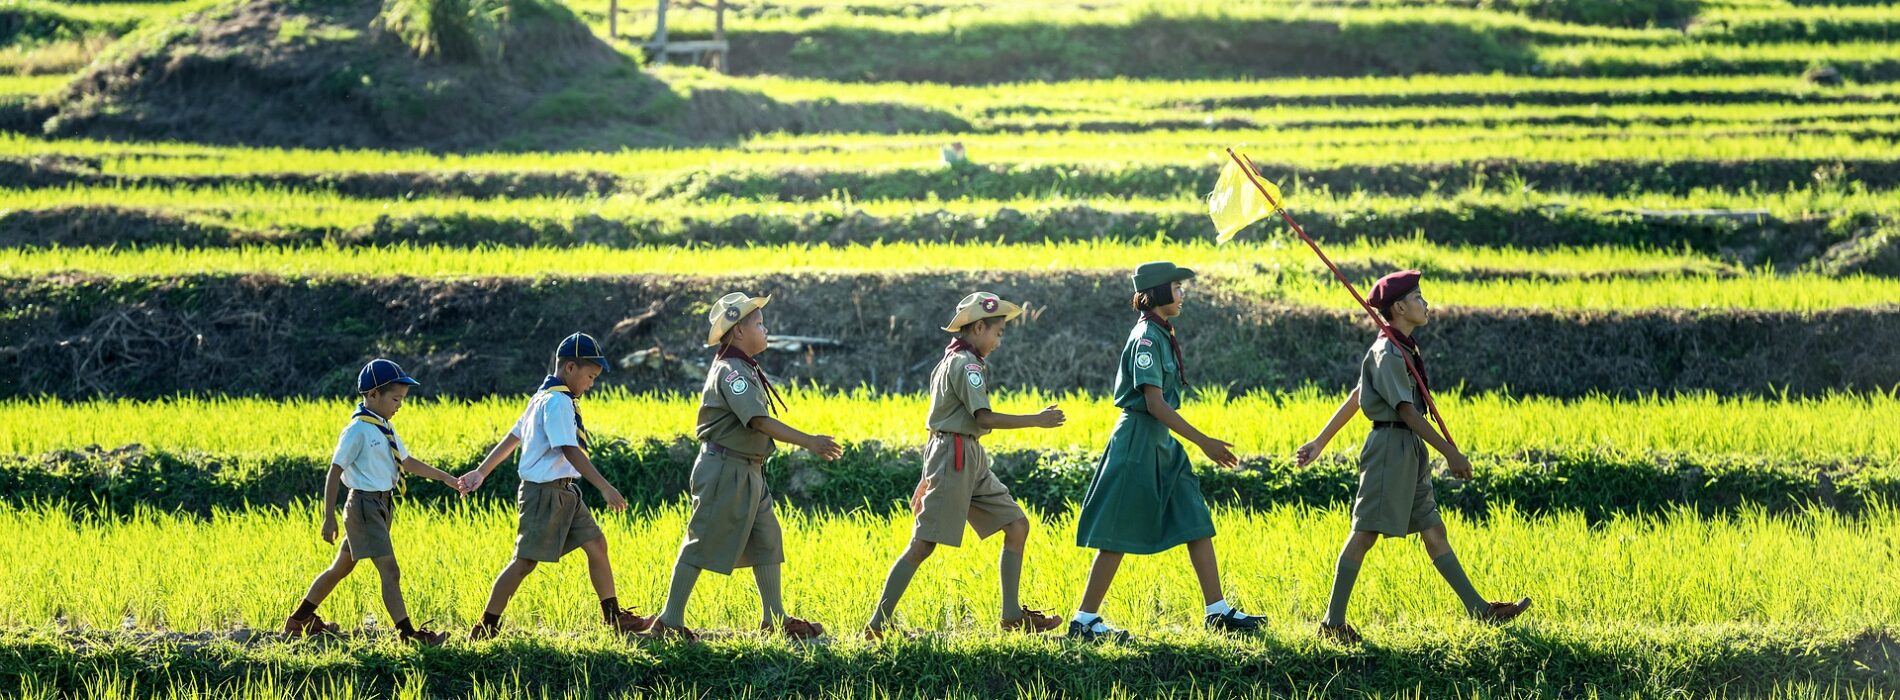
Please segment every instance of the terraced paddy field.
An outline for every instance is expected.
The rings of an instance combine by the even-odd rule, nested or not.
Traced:
[[[652,4],[588,0],[210,0],[92,3],[29,1],[0,6],[0,549],[0,692],[28,697],[1737,697],[1854,698],[1898,695],[1900,438],[1888,427],[1900,380],[1900,7],[1889,2],[1266,0],[1259,2],[772,0],[729,8],[723,72],[655,61]],[[685,520],[707,307],[729,290],[774,295],[764,367],[785,385],[793,423],[844,442],[838,462],[785,450],[764,466],[788,535],[787,603],[833,630],[824,643],[789,643],[750,633],[757,605],[749,577],[707,577],[690,611],[707,644],[637,644],[596,630],[578,562],[530,578],[502,640],[415,650],[391,640],[372,576],[352,576],[323,607],[350,634],[330,642],[288,641],[273,632],[330,552],[316,533],[323,471],[364,361],[391,357],[425,382],[396,423],[418,456],[458,473],[476,465],[545,374],[548,346],[575,330],[600,337],[615,367],[585,402],[595,461],[634,506],[620,515],[586,492],[608,533],[623,603],[654,611]],[[1131,557],[1104,611],[1137,639],[1101,646],[996,634],[995,541],[939,552],[912,587],[891,642],[857,638],[885,568],[906,542],[928,403],[922,392],[956,298],[983,288],[1029,307],[993,359],[1003,410],[1063,406],[1065,428],[992,435],[997,471],[1033,515],[1025,602],[1067,615],[1077,605],[1091,552],[1073,547],[1076,512],[1117,412],[1109,400],[1135,264],[1159,258],[1199,269],[1179,324],[1193,386],[1182,414],[1241,453],[1241,469],[1194,465],[1217,519],[1226,593],[1270,622],[1254,639],[1203,632],[1184,556]],[[1433,483],[1471,577],[1491,597],[1533,596],[1533,610],[1506,628],[1468,623],[1413,542],[1376,548],[1352,605],[1365,646],[1325,644],[1314,636],[1358,479],[1359,419],[1310,467],[1292,461],[1353,383],[1373,329],[1326,268],[1275,219],[1216,246],[1204,202],[1231,146],[1285,190],[1289,210],[1357,285],[1405,267],[1422,270],[1435,321],[1420,334],[1450,429],[1477,466],[1474,480]],[[512,541],[512,469],[469,498],[421,481],[397,504],[396,539],[414,614],[465,631]],[[674,5],[671,39],[712,39],[713,13]]]

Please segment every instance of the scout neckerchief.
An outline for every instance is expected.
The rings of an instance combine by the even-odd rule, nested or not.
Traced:
[[[720,349],[715,356],[715,360],[730,359],[736,359],[740,360],[750,367],[756,375],[768,398],[767,404],[768,410],[775,413],[784,411],[785,404],[782,398],[771,383],[756,361],[743,351],[730,344],[722,344]]]
[[[1389,331],[1388,336],[1409,355],[1413,366],[1417,371],[1417,377],[1422,395],[1430,397],[1429,377],[1417,341],[1394,327],[1388,325]]]
[[[578,405],[578,399],[557,375],[549,375],[544,380],[538,391],[545,391],[561,393],[569,396],[574,406],[574,414],[578,441],[581,448],[586,449],[588,445],[588,434],[581,416]]]
[[[406,486],[402,467],[403,459],[397,444],[397,438],[392,426],[386,420],[367,408],[365,404],[359,402],[352,416],[353,420],[360,421],[371,425],[378,429],[384,436],[392,459],[396,467],[396,480],[395,489],[400,496],[406,494]]]
[[[954,354],[961,351],[967,351],[976,356],[979,360],[984,359],[984,355],[980,352],[972,345],[968,343],[965,339],[959,337],[953,339],[945,349],[945,356]]]
[[[1177,363],[1178,378],[1185,384],[1185,363],[1181,345],[1176,337],[1175,330],[1170,322],[1151,312],[1145,310],[1141,315],[1142,320],[1152,323],[1166,332],[1171,348]]]

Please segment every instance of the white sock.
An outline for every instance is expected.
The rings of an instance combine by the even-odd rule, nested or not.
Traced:
[[[1087,627],[1091,626],[1102,617],[1097,613],[1078,610],[1073,617],[1073,621]]]
[[[1223,615],[1232,610],[1232,606],[1224,599],[1222,599],[1206,606],[1206,614],[1211,615]]]

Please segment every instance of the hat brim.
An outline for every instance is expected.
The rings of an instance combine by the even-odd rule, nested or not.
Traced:
[[[1137,292],[1155,288],[1160,286],[1194,278],[1198,275],[1193,269],[1181,267],[1176,267],[1166,273],[1151,281],[1134,281],[1133,283]]]
[[[991,318],[1003,318],[1005,322],[1013,320],[1023,313],[1023,308],[1016,304],[998,299],[998,309],[994,312],[985,312],[975,305],[961,311],[953,318],[949,324],[940,329],[946,332],[960,332],[965,326],[976,321]]]
[[[726,332],[752,313],[766,306],[772,300],[770,295],[747,299],[737,307],[740,312],[737,318],[729,321],[722,317],[716,320],[711,324],[706,342],[707,347],[717,346]]]
[[[413,386],[421,386],[420,382],[405,374],[365,390],[359,391],[359,394],[364,394],[384,388],[393,384],[399,384]]]

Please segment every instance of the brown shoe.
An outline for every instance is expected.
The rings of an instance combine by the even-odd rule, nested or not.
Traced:
[[[825,637],[826,631],[822,624],[801,619],[796,617],[786,616],[778,629],[769,623],[762,622],[760,630],[768,633],[781,632],[786,638],[795,640],[814,639]]]
[[[481,641],[495,638],[499,636],[501,632],[499,624],[476,623],[468,634],[471,641]]]
[[[1501,624],[1509,621],[1521,614],[1531,605],[1532,601],[1528,596],[1514,603],[1490,602],[1488,610],[1478,613],[1477,618],[1482,621],[1494,624]]]
[[[1328,625],[1322,622],[1318,628],[1319,637],[1323,640],[1346,645],[1357,645],[1363,642],[1361,635],[1350,624],[1343,624],[1337,627]]]
[[[320,635],[335,635],[339,633],[339,624],[332,622],[326,622],[314,613],[301,621],[293,617],[287,618],[284,629],[285,633],[293,637],[304,637]]]
[[[684,642],[695,643],[699,641],[699,637],[693,630],[684,626],[674,627],[660,620],[656,617],[650,618],[650,624],[648,628],[638,634],[641,638],[651,641],[658,641],[675,640]]]
[[[1017,631],[1031,633],[1040,633],[1052,630],[1062,625],[1064,621],[1063,617],[1049,615],[1037,610],[1030,609],[1026,607],[1021,607],[1021,616],[1012,620],[1003,620],[1000,625],[1004,631]]]
[[[438,632],[430,629],[426,625],[416,627],[413,632],[398,631],[399,639],[405,642],[417,642],[426,647],[435,647],[440,646],[447,641],[450,635],[446,632]]]
[[[630,609],[622,608],[616,611],[615,619],[608,624],[620,633],[637,634],[645,632],[651,628],[657,620],[657,615],[649,616],[642,616]]]
[[[886,632],[880,628],[866,627],[862,634],[864,640],[874,642],[882,642],[886,637]]]

